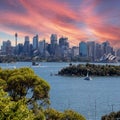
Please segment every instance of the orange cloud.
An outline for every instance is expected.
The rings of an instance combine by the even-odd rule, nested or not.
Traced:
[[[40,38],[40,39],[45,38],[47,38],[47,42],[49,42],[49,38],[50,34],[55,33],[59,35],[60,36],[65,36],[69,38],[69,42],[73,45],[78,45],[81,40],[86,39],[86,40],[90,39],[95,39],[99,41],[105,40],[107,39],[108,40],[115,45],[119,45],[120,34],[119,36],[120,30],[120,24],[118,15],[120,14],[117,10],[109,9],[109,4],[103,14],[100,12],[103,6],[104,9],[107,6],[104,6],[103,1],[97,0],[79,0],[83,2],[81,2],[77,5],[79,9],[75,10],[76,9],[71,9],[70,5],[75,4],[74,1],[70,0],[71,2],[62,2],[59,0],[28,0],[19,0],[16,2],[9,0],[7,0],[7,4],[5,1],[4,5],[8,6],[8,9],[4,10],[4,7],[0,12],[1,17],[0,20],[0,31],[3,31],[10,34],[17,32],[21,36],[29,35],[32,38],[34,34],[39,34]],[[116,18],[118,23],[114,23],[114,22],[115,17]],[[114,13],[115,11],[115,15],[114,15],[110,13]]]

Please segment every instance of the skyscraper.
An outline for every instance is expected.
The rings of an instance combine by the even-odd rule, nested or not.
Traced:
[[[44,56],[45,54],[45,48],[46,50],[45,46],[46,48],[45,43],[46,45],[45,40],[41,40],[43,41],[39,41],[39,51],[41,56]]]
[[[29,36],[25,36],[24,47],[24,54],[26,55],[30,55],[30,47]]]
[[[37,35],[33,37],[33,49],[36,50],[37,49],[38,51],[38,35]]]
[[[87,43],[82,41],[82,42],[79,43],[79,53],[80,57],[88,57],[88,52]]]
[[[115,55],[113,48],[114,47],[111,47],[110,43],[107,41],[102,43],[103,55],[107,55],[110,54]]]
[[[88,43],[87,41],[88,51],[88,56],[93,62],[95,59],[95,51],[96,53],[95,48],[95,42],[93,41],[89,41]]]
[[[51,34],[50,40],[51,42],[50,54],[53,55],[55,55],[55,51],[57,44],[57,35],[55,34]]]
[[[61,50],[62,57],[67,57],[69,53],[69,45],[68,38],[66,37],[61,37],[59,40],[59,46]]]
[[[74,46],[73,48],[72,46],[72,56],[74,57],[79,55],[79,47]]]
[[[2,48],[2,52],[5,54],[10,55],[12,54],[12,50],[11,41],[9,40],[5,41],[3,41],[3,44],[1,48]]]
[[[57,34],[51,34],[50,40],[52,45],[56,45],[57,43]]]
[[[61,37],[59,40],[59,45],[60,47],[64,47],[69,48],[68,38],[66,37]]]

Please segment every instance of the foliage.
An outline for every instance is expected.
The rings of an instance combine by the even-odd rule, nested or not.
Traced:
[[[2,81],[0,85],[4,85],[4,90],[9,93],[9,94],[12,98],[13,101],[17,101],[19,100],[27,97],[27,101],[28,104],[30,104],[34,102],[38,103],[37,100],[39,100],[39,105],[42,106],[40,105],[45,105],[49,104],[49,93],[50,87],[48,83],[46,82],[41,78],[35,75],[32,69],[28,68],[19,68],[21,69],[5,70],[0,71],[0,81]],[[30,97],[29,95],[29,93],[30,91],[32,95]],[[28,98],[27,95],[29,96],[29,97]]]
[[[2,89],[1,87],[0,92],[0,120],[33,120],[35,117],[33,113],[28,109],[25,103],[25,101],[24,99],[22,100],[17,101],[19,102],[11,101],[11,98],[6,94],[8,93],[5,93]]]
[[[86,120],[83,116],[76,112],[72,110],[65,110],[63,114],[63,116],[61,120]]]
[[[108,115],[106,115],[102,116],[101,120],[115,120],[120,119],[120,111],[116,112],[112,112]]]
[[[54,109],[50,108],[49,108],[44,111],[46,118],[46,120],[61,120],[63,114],[61,113],[63,112],[60,112]]]
[[[45,111],[45,115],[47,120],[85,120],[85,118],[83,116],[76,112],[72,110],[65,110],[64,112],[60,112],[55,110],[51,108],[46,110]]]
[[[107,65],[102,65],[88,64],[88,63],[85,65],[80,64],[78,65],[73,65],[66,67],[62,69],[57,73],[60,75],[75,76],[86,76],[86,75],[88,71],[90,75],[95,76],[120,76],[120,66],[109,65],[105,64]]]
[[[42,107],[49,105],[49,93],[50,87],[48,83],[46,82],[41,78],[35,75],[34,71],[32,69],[28,68],[20,68],[18,69],[11,69],[13,70],[5,69],[4,70],[0,69],[0,120],[85,120],[85,118],[83,116],[76,112],[71,110],[67,110],[63,112],[60,112],[51,108]]]

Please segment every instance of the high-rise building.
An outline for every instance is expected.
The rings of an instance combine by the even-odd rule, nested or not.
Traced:
[[[102,50],[103,51],[102,49],[102,45],[98,43],[96,43],[95,48],[95,61],[99,61],[102,56],[102,52],[103,54]]]
[[[34,50],[38,50],[38,35],[37,35],[33,37],[33,48]]]
[[[52,45],[56,45],[57,43],[57,34],[51,34],[50,40]]]
[[[24,49],[24,54],[28,56],[30,55],[30,45],[29,36],[25,36],[24,47],[23,51]]]
[[[88,52],[88,56],[93,62],[95,59],[95,51],[96,53],[95,48],[95,42],[93,41],[89,41],[88,43],[87,41]]]
[[[67,57],[69,53],[69,45],[68,38],[66,37],[61,37],[59,40],[59,45],[62,57]]]
[[[102,43],[103,55],[107,55],[110,54],[114,55],[114,52],[113,47],[111,47],[110,43],[107,41]]]
[[[78,56],[79,54],[79,47],[74,46],[73,48],[72,46],[72,57]]]
[[[8,55],[11,55],[12,54],[12,50],[11,41],[9,40],[5,41],[3,41],[3,45],[1,47],[2,52]]]
[[[45,40],[41,40],[43,41],[39,41],[39,47],[38,48],[41,56],[44,56],[45,54],[46,44]]]
[[[55,55],[55,52],[57,44],[57,35],[56,34],[52,34],[50,38],[51,44],[50,53],[51,55]]]
[[[116,53],[116,56],[120,57],[120,49],[118,49]]]
[[[80,57],[88,57],[88,52],[87,43],[82,41],[82,42],[79,43],[79,53]]]
[[[60,47],[64,47],[69,48],[69,44],[68,39],[67,37],[61,37],[59,40],[59,45]]]
[[[23,55],[24,51],[23,53],[23,47],[24,47],[22,43],[19,43],[18,46],[18,55]]]

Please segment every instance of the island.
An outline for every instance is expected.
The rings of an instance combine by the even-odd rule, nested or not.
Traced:
[[[82,76],[80,77],[84,76],[83,77],[87,75],[88,71],[89,73],[89,75],[92,76],[120,76],[120,66],[111,65],[105,64],[107,65],[102,65],[90,64],[89,63],[85,64],[71,65],[67,66],[69,67],[62,68],[59,72],[58,70],[58,75],[67,76]]]

